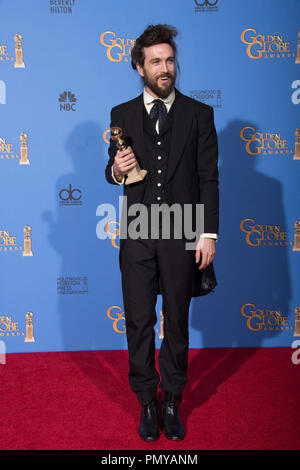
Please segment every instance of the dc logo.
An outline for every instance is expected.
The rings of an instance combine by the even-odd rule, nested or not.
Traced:
[[[71,184],[69,184],[69,188],[68,189],[66,188],[62,189],[59,193],[59,196],[62,201],[77,201],[81,199],[82,195],[80,190],[75,188],[76,189],[72,189]],[[79,196],[75,197],[74,194],[75,193],[79,193]]]
[[[200,1],[195,0],[195,4],[200,7],[210,7],[215,6],[218,2],[218,0],[212,1],[214,0],[205,0],[202,2],[198,2]]]

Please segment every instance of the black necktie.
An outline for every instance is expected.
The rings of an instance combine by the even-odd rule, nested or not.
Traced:
[[[151,109],[150,113],[150,117],[153,121],[155,126],[158,119],[158,124],[159,132],[161,132],[167,113],[167,109],[163,101],[159,99],[157,99],[153,100],[154,104]]]

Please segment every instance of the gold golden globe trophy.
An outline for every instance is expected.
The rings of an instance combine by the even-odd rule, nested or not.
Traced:
[[[300,221],[298,220],[297,220],[294,225],[295,232],[294,235],[294,242],[293,251],[300,251]]]
[[[298,33],[297,53],[297,56],[295,62],[296,64],[300,64],[300,30]]]
[[[156,331],[159,332],[159,339],[163,339],[164,337],[164,317],[161,309],[160,312],[160,331],[157,327]]]
[[[161,330],[159,335],[159,339],[163,339],[164,337],[164,316],[162,310],[160,312],[160,318],[161,316],[160,320]]]
[[[127,176],[127,178],[125,182],[125,185],[131,184],[140,181],[142,181],[147,173],[147,170],[141,169],[138,163],[135,167],[128,171]],[[122,138],[123,132],[121,128],[119,127],[113,127],[110,129],[111,137],[113,140],[117,141],[117,146],[119,150],[124,150],[128,147],[125,142]]]
[[[27,141],[28,135],[25,133],[21,133],[20,136],[20,153],[21,157],[19,163],[21,165],[29,165],[30,163],[29,159],[28,158],[28,145]]]
[[[293,157],[294,160],[300,160],[300,128],[297,128],[295,132],[295,153]]]
[[[31,248],[31,227],[29,226],[24,226],[24,247],[23,256],[33,256],[33,254]]]
[[[17,33],[14,37],[15,45],[15,52],[16,62],[15,60],[14,67],[17,68],[25,68],[25,65],[23,61],[22,39],[22,35],[18,34]]]
[[[295,309],[295,325],[294,336],[300,336],[300,306],[297,306]]]
[[[26,342],[35,342],[35,340],[33,336],[33,316],[34,316],[32,312],[27,312],[26,315],[26,336],[24,340]]]

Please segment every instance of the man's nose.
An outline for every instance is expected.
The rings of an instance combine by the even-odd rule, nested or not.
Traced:
[[[166,72],[165,73],[169,72],[167,62],[162,62],[162,66],[161,68],[162,72]]]

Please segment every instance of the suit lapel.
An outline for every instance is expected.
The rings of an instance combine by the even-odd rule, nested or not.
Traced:
[[[168,168],[166,182],[167,182],[171,179],[180,159],[190,129],[193,116],[192,115],[188,102],[182,94],[176,89],[176,98],[173,104],[174,108],[173,125],[171,140],[170,153],[168,163]],[[134,151],[141,168],[147,169],[147,161],[145,153],[143,122],[143,92],[131,104],[131,106],[128,110],[126,118],[126,131],[131,141],[131,145]]]
[[[171,179],[180,159],[191,126],[192,116],[188,103],[184,96],[176,89],[176,98],[174,104],[173,103],[174,109],[173,125],[171,141],[170,152],[168,163],[168,168],[166,182],[167,182]]]

